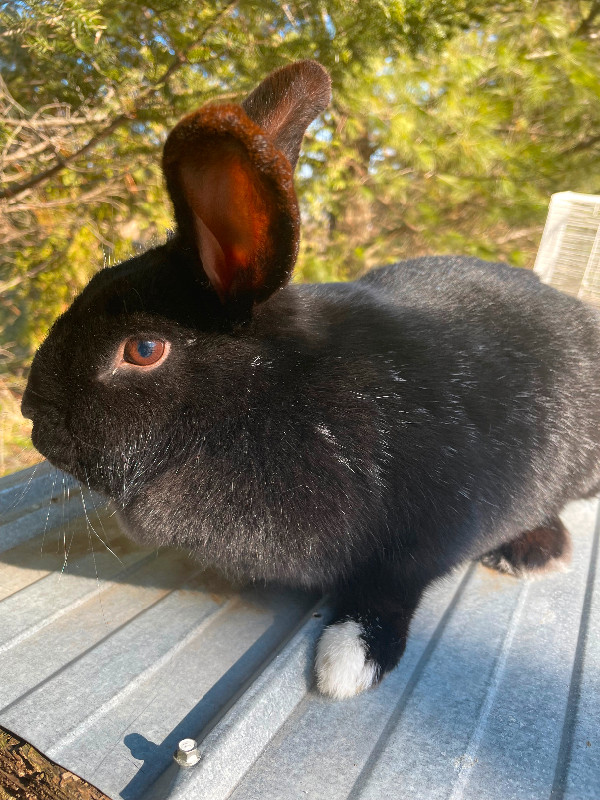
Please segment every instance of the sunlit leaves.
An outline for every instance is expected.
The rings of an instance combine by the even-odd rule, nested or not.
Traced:
[[[296,279],[322,280],[351,277],[374,264],[429,252],[466,252],[519,264],[532,263],[550,193],[564,189],[599,191],[592,164],[600,146],[600,60],[594,19],[580,32],[592,2],[517,0],[484,4],[467,0],[299,0],[281,3],[273,0],[154,0],[149,3],[114,0],[21,0],[0,7],[0,64],[9,95],[0,134],[5,159],[0,165],[9,187],[75,154],[68,166],[3,206],[2,243],[0,325],[22,361],[40,339],[51,320],[102,263],[118,260],[162,237],[171,222],[158,165],[161,144],[177,118],[208,99],[238,100],[270,70],[299,58],[318,57],[332,73],[335,102],[309,131],[299,167],[298,182],[305,232]],[[118,124],[105,136],[101,133],[116,120]]]

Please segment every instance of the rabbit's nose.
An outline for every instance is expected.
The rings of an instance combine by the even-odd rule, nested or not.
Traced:
[[[31,393],[26,389],[22,399],[21,406],[21,412],[23,416],[28,419],[32,420],[34,411],[33,406],[31,400]]]
[[[51,404],[41,395],[31,388],[31,381],[27,386],[24,393],[21,404],[21,412],[24,418],[32,420],[34,415],[44,409],[50,407]]]

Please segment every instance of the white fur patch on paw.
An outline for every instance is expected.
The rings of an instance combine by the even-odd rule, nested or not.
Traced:
[[[315,665],[318,689],[324,694],[336,699],[343,699],[351,697],[371,687],[377,678],[377,665],[366,658],[366,644],[361,637],[362,629],[361,625],[353,619],[326,627],[318,643]]]

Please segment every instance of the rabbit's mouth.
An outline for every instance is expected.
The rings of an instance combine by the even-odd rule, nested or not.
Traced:
[[[78,480],[85,483],[87,479],[86,458],[81,445],[63,428],[58,428],[47,418],[35,416],[31,437],[34,447],[55,467],[70,474]]]
[[[98,485],[99,481],[91,476],[99,470],[92,468],[100,459],[101,448],[97,448],[82,439],[71,431],[64,413],[53,405],[47,403],[43,406],[34,405],[27,400],[22,407],[23,415],[33,420],[31,436],[34,447],[55,467],[70,474],[85,485],[100,489],[103,487],[89,486],[93,482]]]
[[[40,445],[38,438],[31,435],[35,447],[53,466],[71,475],[84,486],[91,490],[97,491],[106,495],[110,495],[110,489],[107,481],[100,478],[96,469],[91,468],[78,449],[74,444],[66,442],[62,445],[53,444],[49,446]]]
[[[53,428],[38,420],[34,422],[31,436],[34,447],[54,466],[64,471],[74,474],[73,469],[74,462],[76,461],[76,455],[74,443],[66,432],[62,435],[58,436]]]
[[[72,473],[72,467],[76,454],[75,442],[65,427],[64,414],[56,405],[32,387],[31,377],[21,404],[22,415],[33,422],[31,437],[34,446],[51,464],[59,469]]]

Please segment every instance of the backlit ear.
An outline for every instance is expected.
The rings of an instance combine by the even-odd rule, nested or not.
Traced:
[[[163,156],[163,167],[174,208],[179,231],[187,243],[196,249],[206,275],[224,303],[248,305],[265,299],[289,279],[296,259],[299,239],[299,214],[290,164],[255,123],[248,118],[241,107],[232,105],[215,105],[205,107],[181,120],[167,139]]]
[[[225,304],[246,308],[265,299],[287,282],[292,272],[298,251],[300,218],[293,182],[293,170],[305,128],[322,108],[325,94],[329,100],[329,79],[324,70],[313,62],[300,62],[273,73],[251,94],[242,107],[234,105],[209,105],[182,119],[168,137],[163,154],[163,168],[174,207],[179,235],[195,252],[209,281]],[[316,98],[316,83],[328,88]]]
[[[266,132],[278,149],[284,153],[291,165],[295,168],[304,134],[308,126],[327,106],[331,99],[331,80],[325,69],[315,61],[307,60],[288,65],[272,73],[246,98],[242,105],[248,116]]]

